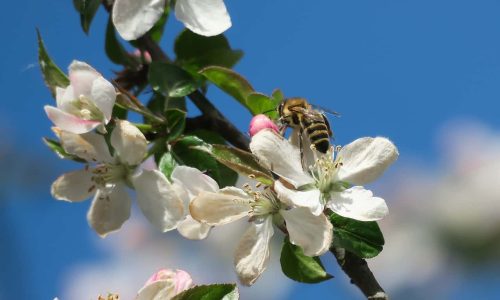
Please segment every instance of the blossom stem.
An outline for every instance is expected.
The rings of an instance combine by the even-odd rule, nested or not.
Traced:
[[[330,248],[330,252],[335,256],[338,263],[351,280],[351,283],[357,286],[368,299],[377,300],[385,300],[389,299],[388,295],[380,285],[369,268],[367,262],[363,259],[350,252],[345,250],[344,248],[334,246]]]

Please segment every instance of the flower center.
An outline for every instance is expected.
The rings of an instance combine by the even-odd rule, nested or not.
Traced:
[[[125,165],[120,164],[102,163],[92,170],[93,175],[91,179],[98,186],[103,187],[109,185],[113,185],[121,181],[126,181],[129,171]]]
[[[338,177],[338,170],[343,166],[342,159],[338,157],[334,160],[333,158],[335,149],[331,147],[326,154],[317,159],[314,165],[310,167],[310,172],[315,181],[314,185],[321,193],[321,199],[325,204],[330,198],[331,193],[338,192],[345,190],[348,184],[339,180]]]
[[[276,196],[268,186],[262,191],[253,191],[248,184],[243,187],[247,193],[253,196],[254,200],[249,204],[252,208],[252,216],[263,216],[271,214],[277,214],[281,208],[281,204]]]
[[[102,120],[104,116],[100,109],[95,105],[95,103],[82,94],[77,98],[72,103],[74,109],[73,114],[78,116],[85,120]]]

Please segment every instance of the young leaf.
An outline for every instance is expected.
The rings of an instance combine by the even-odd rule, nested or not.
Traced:
[[[267,116],[274,119],[278,117],[276,109],[279,104],[279,100],[278,102],[271,98],[263,94],[259,93],[250,93],[247,97],[246,101],[249,108],[253,115],[261,114],[265,112]]]
[[[175,159],[180,163],[186,165],[197,168],[202,171],[206,171],[207,175],[211,176],[218,183],[221,188],[226,186],[235,185],[238,175],[233,171],[220,163],[208,153],[199,150],[210,146],[198,137],[192,136],[184,136],[176,141],[172,148]]]
[[[375,221],[367,222],[358,221],[340,216],[334,213],[330,214],[330,220],[333,226],[334,236],[333,243],[338,245],[355,254],[361,258],[372,258],[378,255],[382,251],[384,243],[385,243],[383,235],[378,225]]]
[[[83,30],[86,34],[88,34],[90,27],[90,25],[101,3],[101,0],[73,0],[74,5],[76,9],[80,14],[81,26]]]
[[[186,69],[191,72],[196,73],[203,68],[209,66],[220,66],[230,68],[234,66],[239,60],[243,56],[243,52],[239,50],[232,50],[227,39],[224,35],[220,35],[209,37],[202,36],[186,29],[176,38],[174,49],[176,56],[176,61]]]
[[[235,300],[239,299],[239,293],[236,284],[214,284],[210,285],[202,285],[196,286],[181,293],[175,296],[172,300]]]
[[[53,62],[46,50],[40,33],[37,28],[38,48],[38,59],[39,63],[45,83],[51,91],[53,97],[55,97],[55,93],[56,87],[64,88],[70,84],[69,80],[65,73]]]
[[[267,185],[271,185],[273,182],[272,174],[258,163],[254,156],[250,153],[236,148],[223,145],[205,145],[202,147],[195,147],[198,149],[208,153],[218,161],[235,171],[242,174],[255,176],[255,179]]]
[[[117,38],[114,26],[110,17],[108,21],[106,32],[105,43],[105,51],[108,57],[113,63],[121,65],[128,67],[132,69],[136,69],[139,65],[138,61],[133,58],[125,49],[120,43]]]
[[[318,283],[332,278],[334,277],[326,272],[319,258],[320,257],[311,257],[304,255],[303,250],[298,246],[291,244],[288,237],[286,237],[283,244],[280,260],[283,273],[292,280],[305,283]]]
[[[61,158],[64,159],[69,159],[78,162],[84,162],[86,161],[74,155],[67,153],[59,142],[48,138],[43,138],[44,143],[55,153]]]
[[[169,179],[174,169],[178,164],[177,163],[173,157],[171,152],[167,152],[165,153],[164,153],[160,160],[158,165],[158,169]]]
[[[271,97],[272,97],[275,102],[278,103],[285,99],[283,92],[279,89],[275,89],[272,93]]]
[[[154,90],[170,97],[182,97],[188,95],[197,89],[198,85],[194,80],[191,75],[179,67],[171,63],[165,62],[154,62],[150,64],[148,77],[151,85]]]
[[[254,92],[253,88],[247,80],[239,74],[230,69],[222,67],[212,66],[203,69],[199,72],[212,83],[213,83],[222,90],[237,100],[243,105],[248,108],[247,102],[247,98],[250,93]]]

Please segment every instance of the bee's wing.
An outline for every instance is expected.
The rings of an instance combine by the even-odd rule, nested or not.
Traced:
[[[341,115],[340,113],[317,105],[310,105],[314,108],[324,113],[330,114],[337,117],[340,117]]]
[[[305,117],[311,120],[322,122],[323,120],[323,115],[321,111],[309,110],[302,107],[291,107],[288,109],[292,112],[303,114]]]

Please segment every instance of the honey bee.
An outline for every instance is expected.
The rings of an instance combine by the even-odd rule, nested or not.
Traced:
[[[335,115],[339,115],[338,113],[330,111],[316,109],[303,98],[295,97],[293,98],[288,98],[283,100],[277,108],[277,111],[279,115],[279,122],[282,124],[281,131],[282,135],[287,127],[299,130],[299,140],[301,152],[303,151],[303,141],[304,133],[316,150],[322,153],[326,153],[330,147],[330,138],[333,138],[333,133],[325,113],[326,111]]]

